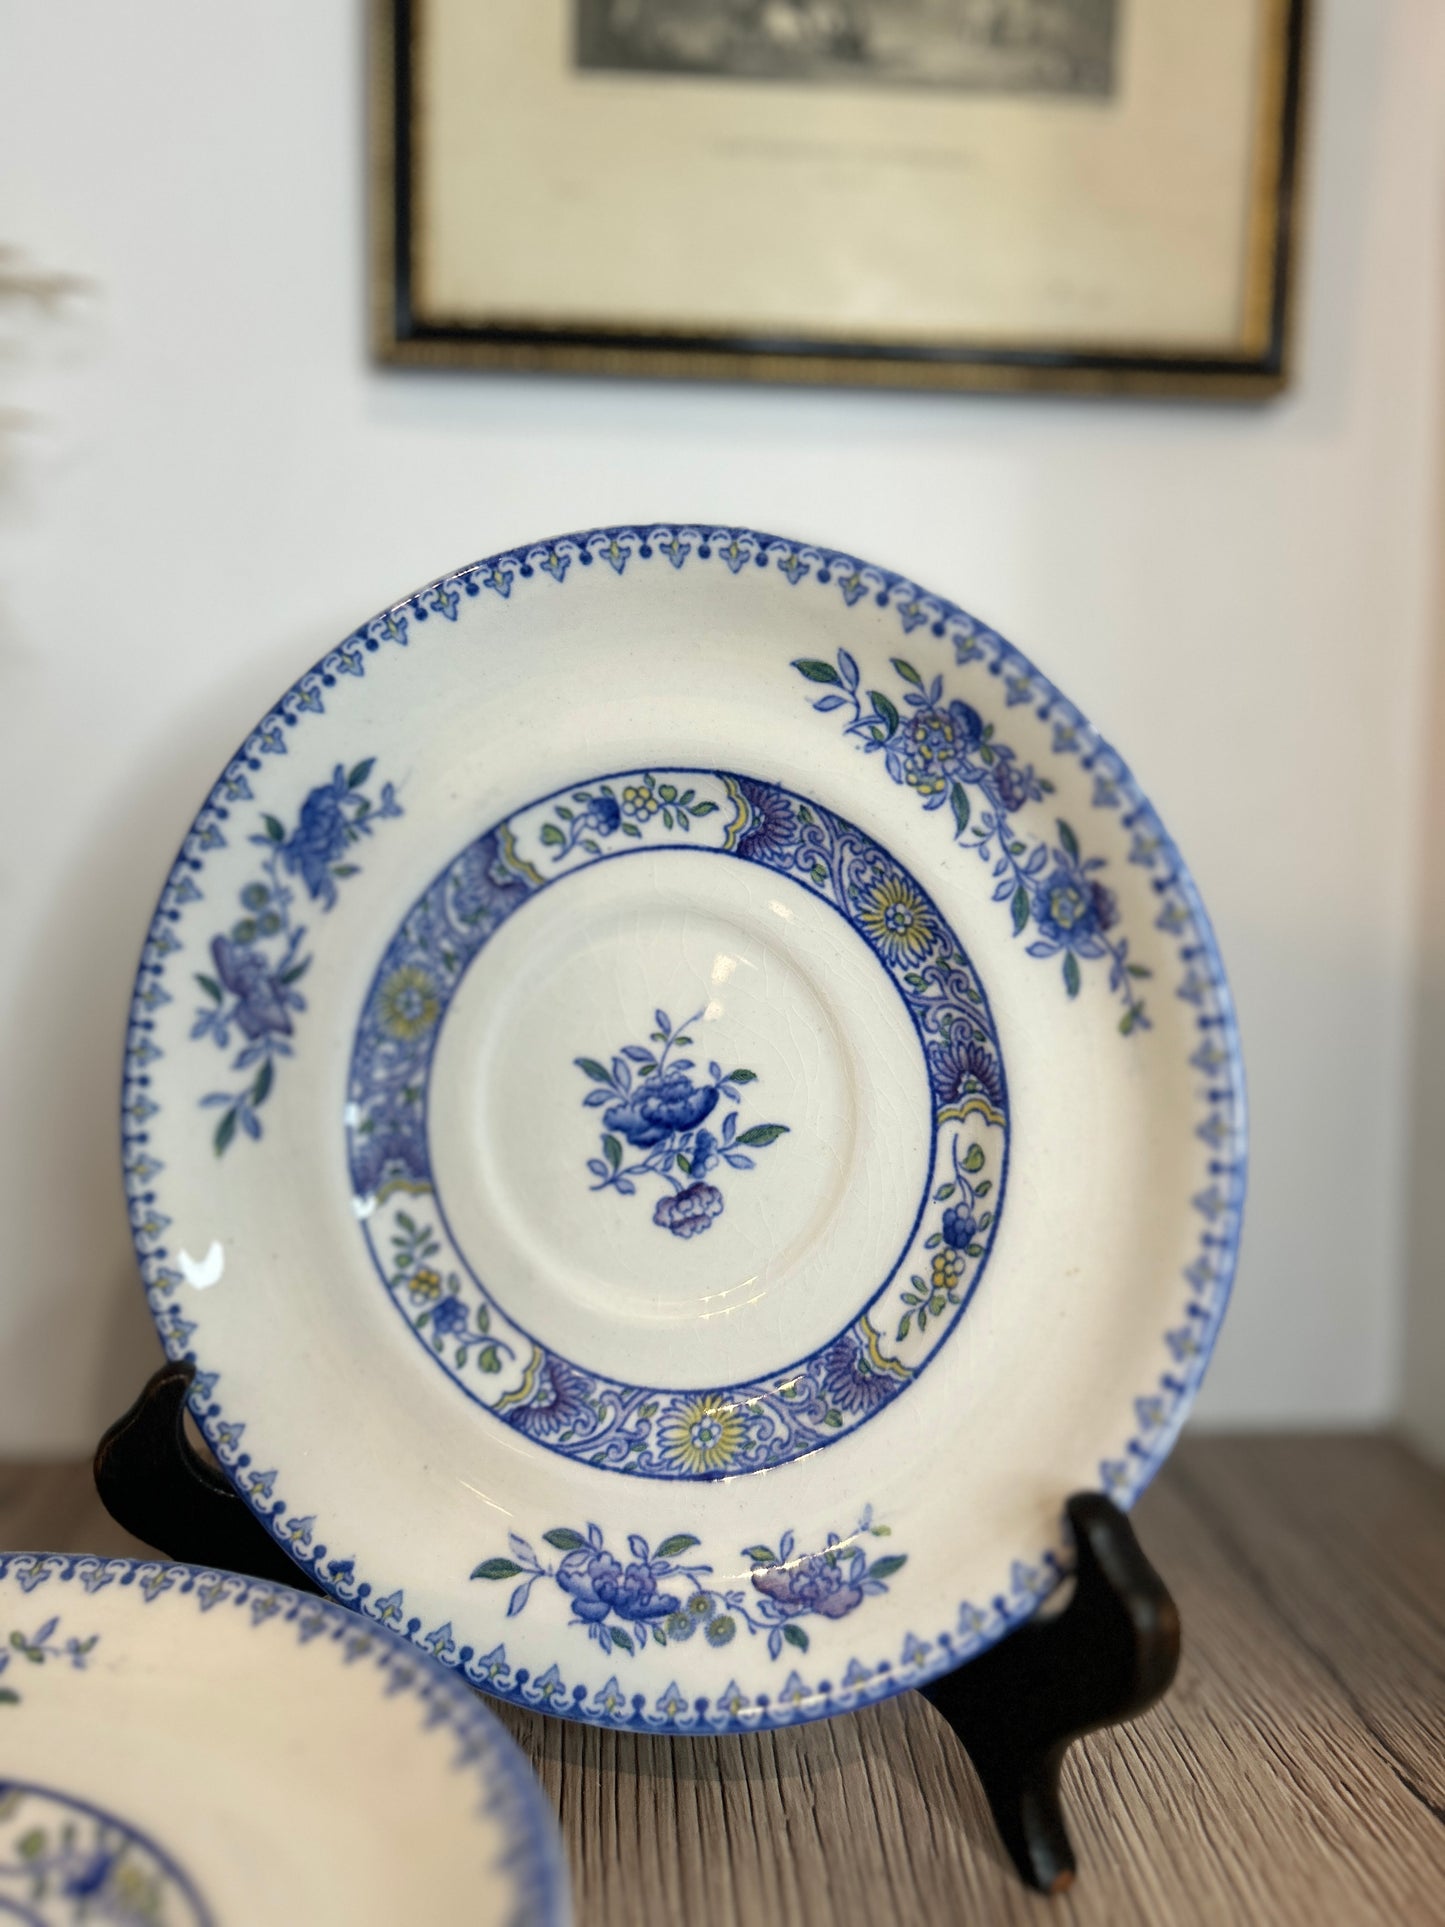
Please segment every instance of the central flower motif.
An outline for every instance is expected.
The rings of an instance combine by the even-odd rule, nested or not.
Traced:
[[[651,1148],[675,1132],[687,1132],[704,1121],[718,1104],[718,1090],[712,1086],[694,1086],[684,1072],[674,1071],[641,1086],[625,1100],[606,1110],[603,1119],[608,1129],[620,1133],[635,1148]]]
[[[741,1411],[715,1393],[705,1393],[674,1411],[659,1427],[658,1439],[665,1456],[695,1476],[724,1471],[737,1462],[745,1442],[745,1425]]]
[[[707,1014],[699,1009],[675,1027],[665,1010],[658,1006],[647,1044],[627,1043],[607,1062],[585,1056],[573,1060],[593,1087],[582,1097],[585,1108],[604,1110],[600,1155],[587,1160],[593,1191],[613,1190],[621,1197],[635,1196],[640,1178],[660,1181],[668,1190],[654,1205],[653,1224],[686,1241],[705,1232],[725,1208],[719,1184],[702,1181],[721,1165],[737,1171],[754,1169],[753,1153],[787,1134],[789,1126],[774,1122],[738,1129],[744,1087],[757,1082],[757,1073],[742,1064],[729,1071],[716,1058],[707,1063],[705,1081],[694,1059],[673,1054],[695,1046],[693,1031]],[[663,785],[664,796],[672,796],[673,786]],[[629,1158],[623,1144],[639,1155]]]

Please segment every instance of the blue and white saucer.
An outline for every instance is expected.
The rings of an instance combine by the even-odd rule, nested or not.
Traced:
[[[572,1716],[662,1731],[768,1726],[845,1709],[936,1675],[1026,1618],[1068,1569],[1061,1500],[1083,1486],[1132,1502],[1171,1445],[1212,1348],[1234,1267],[1244,1180],[1243,1094],[1231,1003],[1211,931],[1180,856],[1119,758],[1024,657],[951,604],[846,555],[736,529],[629,527],[541,542],[456,572],[362,627],[283,695],[217,781],[166,883],[137,978],[123,1096],[126,1179],[146,1290],[169,1354],[197,1361],[195,1412],[219,1460],[274,1535],[338,1598],[399,1629],[489,1692]]]
[[[565,1927],[570,1915],[556,1822],[524,1759],[498,1722],[461,1682],[378,1625],[288,1588],[183,1566],[42,1553],[0,1554],[0,1918],[46,1927],[105,1921],[117,1927],[220,1927],[220,1923],[486,1922],[496,1927]]]

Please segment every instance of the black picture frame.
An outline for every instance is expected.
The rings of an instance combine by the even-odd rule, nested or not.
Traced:
[[[962,339],[941,343],[819,340],[754,332],[685,332],[591,325],[539,325],[429,318],[416,299],[416,47],[428,0],[375,0],[372,44],[373,340],[379,360],[400,365],[673,379],[964,391],[1160,395],[1248,401],[1266,399],[1288,386],[1293,341],[1310,0],[1276,0],[1262,87],[1272,136],[1258,170],[1249,218],[1256,340],[1238,351],[1208,353],[988,344]]]

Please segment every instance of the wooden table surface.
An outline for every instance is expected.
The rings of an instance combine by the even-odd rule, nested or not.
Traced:
[[[1072,1893],[1051,1902],[1024,1891],[1001,1853],[968,1761],[934,1711],[914,1692],[857,1714],[780,1733],[721,1740],[652,1738],[607,1732],[498,1705],[558,1809],[570,1859],[578,1927],[774,1927],[863,1927],[863,1923],[1150,1923],[1445,1923],[1445,1480],[1387,1437],[1209,1438],[1183,1443],[1138,1511],[1139,1536],[1182,1608],[1185,1658],[1169,1698],[1131,1726],[1091,1737],[1072,1749],[1063,1777],[1080,1872]],[[0,1549],[138,1551],[101,1511],[84,1465],[0,1465]]]

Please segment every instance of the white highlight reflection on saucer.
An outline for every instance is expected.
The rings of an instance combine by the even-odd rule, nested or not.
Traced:
[[[195,1260],[183,1249],[179,1252],[178,1261],[184,1280],[196,1290],[208,1289],[220,1281],[224,1271],[224,1251],[221,1243],[213,1239],[203,1259]]]

